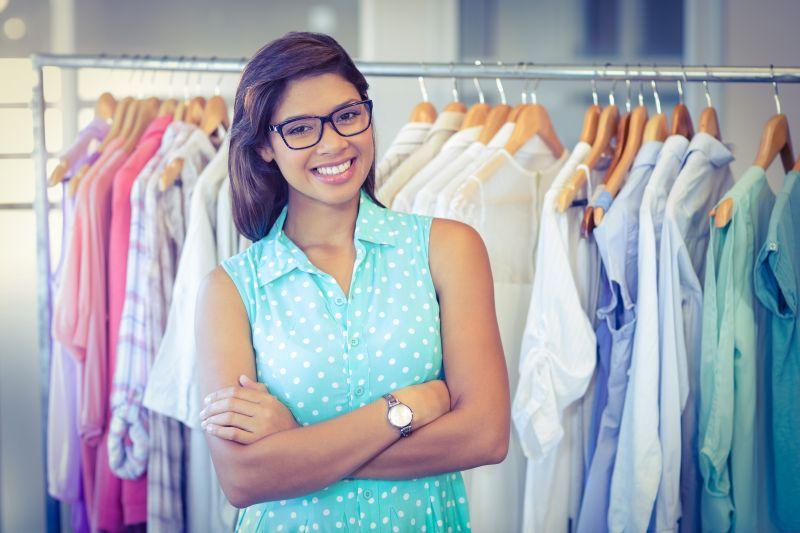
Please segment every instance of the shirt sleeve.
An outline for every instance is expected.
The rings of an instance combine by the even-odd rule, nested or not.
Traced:
[[[596,359],[595,335],[588,318],[582,308],[563,240],[559,237],[559,231],[549,215],[544,215],[540,229],[540,245],[537,257],[537,272],[521,347],[520,380],[512,407],[512,415],[524,453],[530,459],[541,458],[555,448],[563,435],[562,416],[565,408],[584,394],[594,371]]]

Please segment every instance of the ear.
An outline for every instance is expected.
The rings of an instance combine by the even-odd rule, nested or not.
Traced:
[[[275,154],[272,148],[268,145],[265,145],[258,149],[259,154],[265,162],[270,163],[275,159]]]

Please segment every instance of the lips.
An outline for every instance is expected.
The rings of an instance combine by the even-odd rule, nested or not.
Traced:
[[[351,178],[354,172],[356,158],[352,158],[338,163],[316,167],[311,170],[312,174],[319,180],[328,184],[334,184],[346,182]]]

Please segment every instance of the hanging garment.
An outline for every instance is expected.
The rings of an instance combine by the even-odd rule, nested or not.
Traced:
[[[47,455],[47,483],[49,495],[70,505],[71,527],[77,533],[89,532],[89,525],[81,469],[81,444],[78,428],[79,404],[82,367],[60,342],[53,338],[51,353],[51,365],[48,400]],[[110,128],[106,121],[96,118],[80,132],[72,146],[59,157],[68,165],[64,178],[66,183],[89,159],[88,147],[92,140],[103,141]],[[59,294],[68,243],[72,230],[75,208],[75,203],[62,185],[62,241],[61,254],[55,270],[50,278],[51,294]]]
[[[519,351],[531,296],[534,270],[536,239],[542,199],[539,190],[550,185],[570,155],[566,151],[557,159],[538,136],[531,139],[513,155],[500,148],[454,192],[453,207],[449,217],[473,225],[480,233],[486,245],[494,281],[495,308],[509,375],[510,392],[513,397],[517,389],[520,356]],[[524,488],[525,459],[518,440],[512,437],[506,459],[500,464],[483,466],[467,471],[465,478],[470,503],[472,527],[477,531],[517,531],[521,528]],[[516,228],[513,237],[508,228]]]
[[[407,212],[413,212],[413,205],[420,190],[461,154],[476,140],[483,126],[474,126],[457,132],[445,142],[440,152],[405,185],[397,194],[392,205],[392,209]]]
[[[217,211],[216,243],[217,249],[217,263],[240,252],[240,236],[233,220],[230,178],[229,177],[221,184],[216,203]]]
[[[683,135],[672,135],[665,140],[650,178],[644,190],[639,211],[638,242],[636,322],[628,381],[619,433],[619,443],[611,480],[608,517],[610,531],[644,531],[648,528],[662,473],[662,450],[659,438],[659,358],[657,272],[657,261],[664,209],[670,189],[678,175],[689,142]],[[678,424],[672,428],[673,435],[679,436],[680,428]],[[679,462],[666,467],[679,466]]]
[[[170,115],[155,118],[143,134],[136,148],[114,178],[112,197],[111,231],[108,257],[109,309],[109,370],[113,377],[115,372],[119,329],[125,298],[125,292],[129,238],[131,229],[131,190],[139,174],[155,154],[161,145],[165,131],[172,120]],[[147,439],[130,438],[130,444],[125,442],[132,422],[127,421],[128,412],[123,416],[119,407],[133,391],[119,388],[119,383],[115,380],[112,384],[108,442],[109,462],[113,472],[122,479],[133,480],[145,473]],[[146,480],[140,480],[136,486],[141,500],[142,522],[146,517]],[[134,446],[139,446],[139,453],[134,453]],[[129,483],[125,481],[123,491]]]
[[[593,374],[596,360],[595,337],[593,326],[582,305],[583,295],[575,279],[590,269],[591,253],[577,248],[589,248],[589,241],[578,238],[582,210],[570,209],[564,213],[557,212],[555,202],[563,186],[592,148],[588,143],[580,142],[575,147],[548,190],[543,201],[536,260],[536,272],[522,341],[519,368],[519,381],[512,407],[512,417],[527,463],[523,508],[522,532],[570,532],[571,502],[580,498],[584,470],[579,405]],[[577,195],[578,199],[587,197],[585,188]]]
[[[217,197],[220,186],[228,178],[228,137],[198,178],[191,201],[189,222],[175,281],[166,329],[150,372],[143,402],[145,407],[162,415],[177,419],[189,428],[187,456],[187,531],[227,532],[233,529],[237,512],[225,498],[210,459],[210,454],[203,432],[199,427],[200,394],[197,385],[194,339],[194,321],[185,317],[195,317],[195,305],[198,291],[203,279],[218,263],[216,247]]]
[[[596,332],[598,344],[598,373],[592,427],[589,437],[589,465],[577,528],[578,532],[604,531],[608,526],[608,512],[611,477],[618,444],[619,426],[622,415],[634,332],[636,311],[638,215],[642,197],[663,143],[654,141],[644,144],[637,155],[625,183],[610,207],[606,205],[606,214],[602,222],[593,232],[602,261],[602,270],[597,315],[600,322]]]
[[[382,158],[376,165],[376,175],[375,190],[379,190],[382,185],[394,171],[405,159],[422,145],[432,126],[432,123],[420,122],[408,122],[399,131]]]
[[[655,506],[654,519],[657,530],[674,530],[679,524],[682,531],[700,531],[700,473],[697,458],[697,401],[700,384],[699,375],[703,305],[703,281],[709,236],[708,213],[733,183],[729,163],[734,159],[731,151],[720,141],[705,133],[697,133],[690,142],[681,164],[681,169],[669,194],[665,208],[660,247],[658,269],[660,368],[660,422],[659,437],[662,444],[662,476]]]
[[[702,524],[705,531],[756,531],[758,522],[756,508],[757,488],[755,419],[756,415],[756,359],[759,354],[758,336],[764,325],[753,287],[753,270],[758,251],[755,247],[766,241],[769,218],[775,198],[767,183],[764,170],[756,166],[749,168],[725,196],[734,202],[732,218],[725,228],[712,227],[707,255],[703,309],[702,351],[700,368],[699,461],[703,482],[701,500]]]
[[[426,165],[438,154],[444,144],[459,128],[465,116],[464,112],[447,111],[440,113],[421,146],[412,154],[407,157],[391,174],[377,191],[376,195],[379,201],[388,207],[392,204],[397,193]]]
[[[433,217],[436,213],[436,202],[442,189],[469,165],[475,163],[486,150],[487,146],[480,142],[474,141],[460,154],[440,169],[415,195],[412,212]],[[504,143],[493,149],[499,149]]]
[[[60,161],[65,162],[69,169],[65,178],[70,177],[86,164],[92,165],[100,154],[94,150],[90,151],[89,150],[93,142],[102,142],[105,138],[110,130],[111,126],[106,119],[99,117],[94,117],[90,123],[82,129],[77,135],[71,146],[59,156]]]
[[[438,187],[432,214],[441,218],[449,218],[450,203],[453,196],[462,184],[479,168],[503,147],[508,142],[514,129],[514,123],[507,122],[500,128],[487,145],[476,142],[464,152],[463,156],[456,159],[452,168],[448,168],[449,173],[443,173],[444,180],[434,186]]]
[[[356,255],[350,291],[346,297],[335,278],[317,268],[282,230],[287,211],[285,207],[267,235],[243,253],[221,262],[240,294],[254,332],[252,341],[258,381],[266,384],[272,394],[281,399],[301,426],[323,422],[373,402],[389,391],[443,377],[439,306],[428,265],[430,218],[394,212],[377,206],[362,190],[354,236]],[[297,498],[255,504],[240,511],[237,531],[268,531],[331,530],[334,524],[361,532],[380,527],[382,531],[421,529],[440,531],[470,528],[469,510],[461,474],[456,472],[408,480],[344,479],[323,489]],[[415,284],[403,273],[418,272],[419,281]],[[307,332],[305,337],[291,334],[295,329]],[[317,325],[310,329],[305,326],[306,320]],[[278,321],[277,310],[286,310]]]
[[[771,402],[766,411],[770,412],[772,445],[769,451],[773,454],[772,471],[767,473],[772,482],[773,506],[777,525],[784,530],[800,530],[800,517],[797,512],[797,504],[800,500],[800,411],[798,396],[800,389],[800,317],[797,306],[800,283],[800,195],[799,173],[791,171],[785,178],[771,215],[767,237],[763,243],[756,262],[754,283],[757,297],[770,314],[771,329],[767,332],[766,350],[759,352],[768,360],[765,366],[767,387],[771,392]]]

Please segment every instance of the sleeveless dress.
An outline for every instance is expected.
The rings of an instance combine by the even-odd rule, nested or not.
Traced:
[[[432,218],[396,212],[378,206],[362,190],[354,236],[356,256],[348,298],[333,277],[314,266],[305,255],[283,232],[286,206],[268,234],[245,251],[222,262],[222,266],[234,281],[249,316],[258,381],[267,384],[271,393],[283,402],[302,426],[323,422],[364,406],[397,389],[443,377],[439,308],[428,263],[428,242]],[[258,503],[240,511],[237,532],[329,531],[428,532],[470,530],[467,496],[460,471],[409,480],[345,479],[313,493],[294,499]]]

